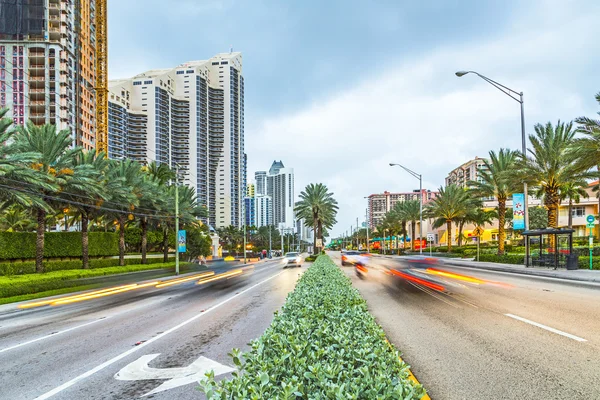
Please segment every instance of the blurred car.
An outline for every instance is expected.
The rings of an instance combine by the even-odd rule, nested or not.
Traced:
[[[356,262],[360,253],[361,252],[356,251],[348,250],[350,251],[346,251],[342,252],[341,263],[342,266],[350,265],[354,265]]]
[[[288,252],[290,253],[286,253],[283,259],[284,264],[284,268],[291,266],[301,267],[301,263],[302,259],[299,253],[297,252]]]

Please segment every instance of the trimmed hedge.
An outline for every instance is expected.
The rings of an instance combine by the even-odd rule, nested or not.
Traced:
[[[313,255],[306,257],[304,261],[307,262],[314,262],[317,258],[319,256]]]
[[[28,274],[36,273],[34,260],[24,262],[0,262],[0,276],[4,276]],[[82,260],[59,260],[57,261],[44,261],[45,272],[82,269]],[[109,258],[111,259],[101,258],[99,259],[90,259],[90,269],[113,267],[117,267],[119,263],[119,259]],[[141,258],[125,258],[125,265],[141,265]],[[163,257],[158,258],[147,258],[147,264],[154,264],[163,263]],[[169,262],[174,261],[174,257],[169,257]]]
[[[21,259],[31,259],[35,258],[36,239],[36,233],[26,232],[0,232],[0,259],[8,260]],[[49,258],[72,257],[82,257],[82,237],[81,232],[47,232],[45,235],[44,256]],[[118,234],[111,232],[89,232],[89,254],[91,257],[108,256],[113,256],[119,254],[118,243]]]
[[[273,322],[261,337],[251,343],[251,350],[243,354],[235,348],[230,355],[239,372],[234,372],[232,380],[224,379],[216,382],[212,372],[200,384],[208,399],[371,399],[420,399],[424,394],[424,388],[410,380],[408,366],[399,359],[399,352],[386,341],[385,333],[369,313],[365,301],[351,284],[350,279],[326,256],[320,256],[302,276],[280,312],[276,312]]]
[[[500,256],[496,254],[480,254],[479,261],[482,262],[492,262],[496,263],[515,264],[519,264],[524,265],[524,254],[508,254]]]
[[[22,295],[31,294],[64,288],[80,286],[83,284],[82,279],[110,275],[148,270],[153,269],[169,269],[174,267],[174,262],[168,263],[158,263],[150,265],[133,265],[122,267],[117,267],[101,268],[86,270],[57,271],[40,274],[21,275],[10,277],[0,277],[0,297],[10,297]]]

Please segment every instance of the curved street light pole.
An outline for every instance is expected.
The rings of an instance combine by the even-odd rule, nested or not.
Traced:
[[[415,172],[399,164],[395,163],[390,163],[389,166],[396,166],[400,167],[419,180],[419,184],[420,184],[419,188],[420,210],[419,240],[420,238],[419,251],[420,255],[424,254],[423,253],[422,242],[423,236],[422,232],[423,222],[423,198],[422,179],[422,175]],[[415,238],[411,238],[411,240],[415,241]]]
[[[520,104],[521,122],[522,153],[524,158],[526,157],[526,141],[525,130],[524,107],[523,92],[517,92],[489,78],[474,71],[458,71],[454,74],[458,77],[461,77],[470,73],[474,74],[487,82]],[[529,230],[529,216],[528,193],[528,186],[526,182],[523,183],[525,200],[524,203],[524,230]],[[528,240],[525,240],[526,254],[529,254],[528,247],[529,247]]]

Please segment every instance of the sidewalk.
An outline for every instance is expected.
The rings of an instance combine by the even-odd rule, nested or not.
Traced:
[[[591,282],[600,283],[600,270],[588,270],[584,269],[574,270],[567,270],[563,269],[555,270],[546,268],[534,267],[525,268],[524,266],[520,265],[473,261],[460,259],[449,258],[447,259],[442,259],[444,264],[453,266],[474,268],[476,269],[496,271],[518,274],[551,278],[556,278],[584,282]]]

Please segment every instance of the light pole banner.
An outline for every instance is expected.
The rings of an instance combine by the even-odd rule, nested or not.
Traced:
[[[524,217],[525,215],[524,206],[525,198],[523,193],[514,193],[513,196],[513,230],[525,230],[525,221]]]
[[[186,231],[184,230],[179,230],[178,233],[177,248],[179,253],[185,253],[186,251]]]

